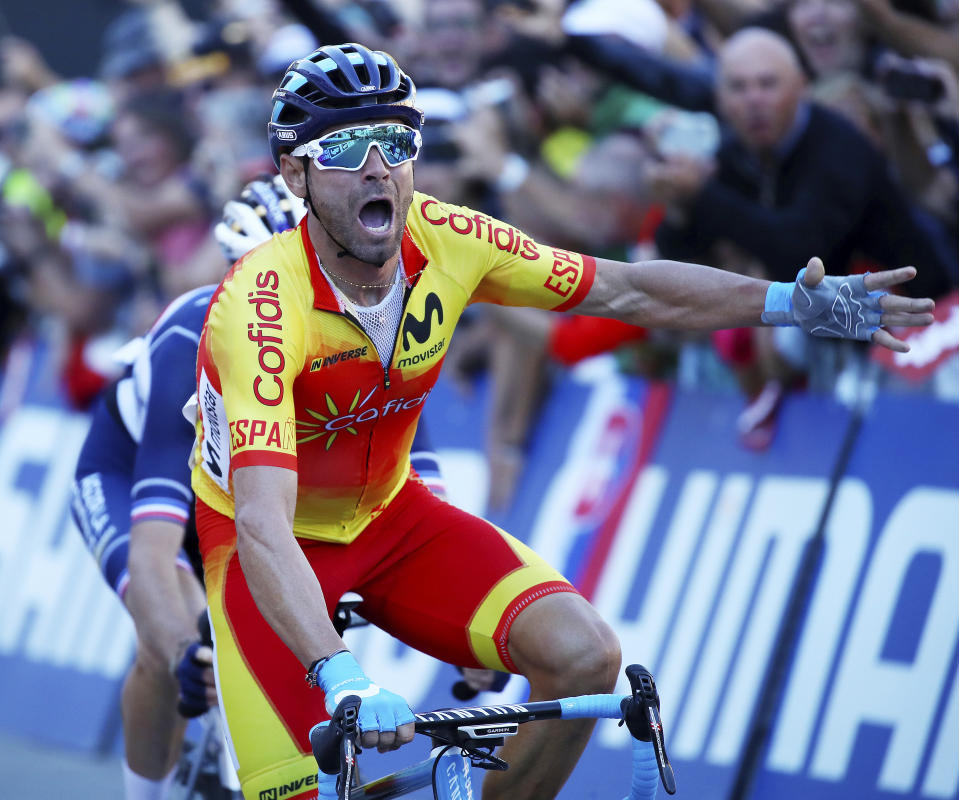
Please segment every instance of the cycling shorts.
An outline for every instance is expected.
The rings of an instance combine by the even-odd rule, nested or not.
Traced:
[[[545,594],[577,591],[554,569],[522,543],[491,524],[436,498],[418,481],[409,479],[387,508],[350,544],[301,539],[297,540],[322,587],[330,615],[343,592],[354,591],[363,596],[360,615],[416,649],[455,665],[515,671],[507,646],[511,623],[525,606]],[[245,798],[315,796],[317,770],[307,736],[314,723],[327,719],[322,691],[306,686],[305,669],[257,611],[238,561],[234,521],[197,500],[197,523],[216,647],[217,684]]]
[[[115,419],[105,404],[99,403],[94,411],[91,430],[81,450],[73,484],[71,511],[73,519],[107,583],[123,600],[129,581],[128,567],[132,505],[133,477],[137,446],[124,427]],[[177,559],[177,566],[191,572],[198,572],[197,566],[186,550],[181,549]]]

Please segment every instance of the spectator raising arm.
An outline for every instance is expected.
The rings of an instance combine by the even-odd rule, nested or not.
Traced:
[[[947,25],[926,20],[914,15],[896,9],[889,0],[858,0],[869,26],[879,39],[894,49],[906,55],[941,59],[951,64],[954,68],[959,69],[959,32]]]
[[[569,49],[596,68],[601,70],[614,79],[624,83],[663,102],[691,111],[715,112],[715,103],[712,68],[705,66],[686,64],[643,49],[623,38],[612,36],[591,36],[570,36],[567,41]]]
[[[804,79],[795,53],[786,41],[769,31],[748,28],[731,37],[720,51],[716,98],[728,131],[716,154],[716,172],[703,182],[685,182],[681,198],[667,196],[683,213],[669,215],[656,234],[661,254],[683,260],[716,262],[716,245],[725,239],[763,264],[770,278],[790,280],[796,265],[818,255],[836,272],[849,271],[853,255],[861,252],[886,267],[913,263],[920,267],[919,279],[905,287],[907,292],[935,297],[944,294],[955,281],[956,257],[925,229],[899,186],[893,182],[888,163],[855,128],[832,112],[808,101]]]

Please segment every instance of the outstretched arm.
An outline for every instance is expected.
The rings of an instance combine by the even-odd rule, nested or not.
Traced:
[[[858,5],[868,27],[881,41],[897,51],[906,55],[939,58],[944,60],[959,70],[959,34],[953,26],[939,22],[932,22],[907,12],[898,10],[889,0],[859,0]]]
[[[906,344],[878,326],[923,326],[932,323],[933,301],[927,298],[907,298],[889,294],[875,295],[916,276],[914,267],[871,273],[861,280],[859,276],[824,281],[825,271],[821,260],[813,257],[802,277],[804,287],[817,293],[816,314],[840,312],[843,305],[838,288],[834,291],[836,303],[817,296],[834,290],[834,284],[844,284],[852,293],[853,305],[861,304],[864,309],[876,308],[877,318],[864,335],[855,331],[829,330],[808,314],[805,305],[794,309],[791,301],[801,289],[793,284],[774,283],[700,265],[664,260],[628,263],[597,259],[594,282],[586,298],[576,309],[576,313],[615,318],[636,325],[684,330],[704,330],[770,324],[797,324],[818,335],[866,338],[889,349],[904,352],[909,349]]]

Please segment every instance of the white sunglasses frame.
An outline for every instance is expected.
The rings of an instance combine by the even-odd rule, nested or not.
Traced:
[[[322,170],[358,171],[363,168],[369,156],[372,147],[376,147],[387,166],[393,168],[417,159],[422,147],[422,135],[420,131],[402,123],[379,123],[375,124],[354,125],[343,128],[298,146],[291,151],[290,155],[294,157],[309,157],[316,168]],[[319,163],[318,158],[322,155],[323,149],[322,142],[331,136],[346,130],[387,128],[397,126],[413,131],[416,154],[395,164],[391,164],[376,139],[371,137],[368,141],[366,151],[359,165],[355,167],[332,166]]]

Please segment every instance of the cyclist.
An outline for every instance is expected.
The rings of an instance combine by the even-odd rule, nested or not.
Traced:
[[[411,477],[407,453],[423,402],[437,378],[454,327],[467,302],[484,301],[614,317],[637,325],[692,329],[797,322],[821,334],[865,338],[897,350],[906,347],[878,324],[929,324],[932,302],[878,295],[915,274],[911,268],[855,278],[824,278],[821,260],[813,260],[795,284],[773,284],[714,269],[676,262],[617,263],[541,245],[503,222],[413,191],[413,172],[422,122],[412,82],[389,55],[350,44],[325,46],[291,65],[275,92],[268,130],[275,161],[292,192],[305,200],[308,212],[295,231],[281,234],[234,265],[212,299],[198,354],[198,446],[193,474],[198,530],[217,645],[218,687],[245,797],[306,797],[316,790],[307,731],[349,693],[362,697],[359,719],[362,746],[388,750],[411,740],[413,715],[403,699],[366,676],[328,619],[336,598],[349,588],[363,595],[362,615],[412,646],[454,664],[519,672],[529,679],[532,700],[612,690],[620,665],[619,643],[613,631],[564,578],[516,538],[432,496]],[[528,726],[503,751],[513,768],[486,776],[484,798],[541,799],[556,796],[590,736],[591,722]],[[865,316],[836,319],[831,308],[838,295]]]
[[[93,413],[93,420],[78,461],[72,508],[75,521],[110,586],[118,593],[133,617],[137,634],[136,658],[124,683],[122,701],[125,746],[124,783],[128,800],[162,797],[179,753],[186,719],[176,714],[178,695],[184,714],[197,715],[216,702],[211,650],[198,642],[197,619],[206,604],[192,515],[193,502],[188,462],[195,435],[180,413],[185,401],[194,392],[196,351],[202,324],[214,286],[205,286],[182,295],[170,304],[145,337],[132,341],[122,352],[129,364],[123,376],[104,393]],[[248,183],[238,199],[228,202],[214,234],[231,263],[275,233],[291,227],[306,213],[302,201],[291,194],[280,176]],[[414,462],[419,475],[435,493],[445,493],[434,452],[422,433],[414,443]]]

